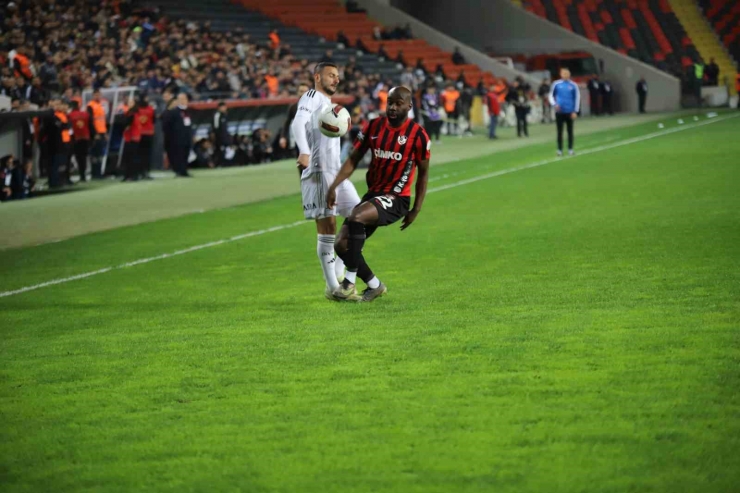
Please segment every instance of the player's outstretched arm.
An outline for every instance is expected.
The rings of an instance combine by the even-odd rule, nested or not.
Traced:
[[[400,230],[404,230],[412,224],[420,212],[426,195],[428,182],[429,160],[424,160],[417,165],[418,172],[415,190],[414,204],[411,210],[404,219]]]
[[[342,166],[334,181],[331,185],[327,194],[327,204],[328,208],[334,208],[336,201],[336,189],[342,182],[350,177],[356,168],[358,163],[362,160],[363,154],[361,150],[355,149],[347,159]]]

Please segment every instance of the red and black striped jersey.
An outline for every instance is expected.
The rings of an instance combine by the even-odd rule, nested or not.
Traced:
[[[369,149],[372,153],[372,159],[367,175],[367,184],[370,192],[385,193],[391,193],[405,197],[410,196],[417,165],[421,162],[429,159],[431,143],[427,134],[423,128],[412,120],[408,119],[398,128],[391,127],[386,117],[380,117],[369,121],[358,135],[354,147],[364,156]]]

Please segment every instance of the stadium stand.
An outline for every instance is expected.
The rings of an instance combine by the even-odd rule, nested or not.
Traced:
[[[701,56],[667,0],[618,0],[614,1],[594,0],[524,0],[524,7],[529,11],[591,40],[677,76],[682,76],[696,62],[701,63]]]
[[[728,77],[731,81],[738,70],[740,61],[740,2],[729,0],[700,0],[699,4],[705,17],[711,27],[710,30],[705,21],[699,15],[694,2],[687,3],[673,0],[674,8],[679,16],[685,13],[686,19],[682,20],[689,31],[696,30],[692,35],[705,59],[711,57],[715,58],[720,68],[720,78]]]
[[[383,111],[383,100],[390,84],[402,83],[416,89],[431,83],[440,87],[456,80],[460,89],[465,81],[471,86],[495,81],[494,76],[460,60],[461,55],[443,51],[413,37],[408,26],[384,27],[369,19],[362,10],[350,13],[336,0],[318,0],[309,6],[298,0],[280,0],[265,4],[243,0],[114,0],[106,3],[87,0],[23,0],[0,7],[0,95],[8,97],[11,112],[58,111],[72,101],[85,108],[85,90],[136,87],[163,109],[159,96],[166,88],[189,93],[195,100],[192,110],[207,110],[218,100],[228,99],[234,106],[290,105],[301,84],[311,84],[311,64],[321,61],[335,61],[345,72],[339,92],[353,95],[353,121]],[[253,156],[251,149],[261,146],[284,149],[285,134],[261,129],[251,132],[240,124],[235,134],[236,156],[241,148],[250,150],[242,160],[234,158],[234,163],[266,162]],[[19,157],[24,166],[33,158],[32,146],[44,148],[47,135],[53,135],[52,118],[43,118]],[[109,127],[110,152],[116,152],[125,123],[116,116]],[[107,116],[127,113],[130,100],[116,102],[105,98]],[[35,176],[49,176],[49,156],[42,152],[34,167]],[[195,153],[208,143],[209,136],[196,135]],[[65,161],[66,184],[70,184],[72,161]],[[114,161],[109,175],[120,171]]]
[[[719,37],[723,44],[728,50],[734,59],[736,63],[740,60],[740,3],[728,0],[700,0],[699,4],[714,30]]]
[[[454,80],[463,78],[468,85],[477,86],[481,81],[488,86],[496,80],[493,74],[484,72],[475,64],[455,64],[452,59],[453,54],[442,50],[420,39],[384,39],[387,32],[384,27],[373,21],[363,12],[347,12],[337,0],[317,0],[307,3],[302,0],[276,0],[269,2],[258,0],[232,0],[246,8],[263,13],[269,17],[278,20],[287,26],[296,27],[327,40],[336,41],[341,32],[353,46],[368,52],[381,54],[386,58],[398,61],[408,65],[416,65],[420,60],[426,70],[431,73],[441,68],[446,78]],[[388,26],[392,29],[398,27]]]
[[[347,64],[352,57],[357,57],[357,50],[349,49],[335,42],[324,39],[314,33],[269,17],[256,9],[248,10],[239,5],[223,0],[159,0],[150,3],[159,7],[170,17],[200,22],[208,22],[214,32],[240,32],[249,33],[250,39],[260,42],[267,42],[270,38],[271,33],[275,30],[282,48],[286,47],[295,59],[317,62],[323,59],[330,59],[341,65]],[[367,56],[358,61],[366,74],[374,74],[385,80],[399,81],[401,71],[397,63],[390,60],[381,60],[376,56]]]

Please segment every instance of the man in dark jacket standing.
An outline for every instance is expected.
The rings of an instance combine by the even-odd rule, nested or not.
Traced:
[[[607,115],[605,114],[613,115],[613,108],[612,104],[613,98],[613,88],[608,80],[604,80],[600,82],[601,106],[601,110],[602,114]]]
[[[224,157],[226,148],[233,142],[228,127],[228,110],[225,102],[220,102],[217,111],[214,115],[212,128],[215,136],[215,142],[216,166],[222,166],[226,165],[225,159]]]
[[[528,127],[527,116],[530,111],[529,94],[531,90],[530,86],[521,77],[517,77],[512,88],[507,95],[508,102],[514,106],[517,123],[517,136],[521,138],[523,136],[528,137]]]
[[[589,93],[590,105],[590,109],[591,115],[599,116],[602,112],[601,95],[601,84],[598,75],[596,75],[588,81],[587,88]]]
[[[643,76],[636,84],[636,91],[638,95],[639,103],[639,113],[645,113],[645,107],[648,90],[647,82],[645,80]]]
[[[166,148],[170,164],[177,176],[186,177],[191,177],[187,170],[187,164],[192,145],[193,133],[192,121],[187,109],[188,103],[188,98],[187,94],[181,92],[177,97],[175,106],[165,112],[162,118],[162,122]]]

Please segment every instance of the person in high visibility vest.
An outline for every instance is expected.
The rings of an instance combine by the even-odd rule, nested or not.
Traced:
[[[277,50],[280,46],[280,38],[277,30],[273,29],[269,34],[270,44],[271,48],[273,51]]]
[[[64,167],[69,167],[69,160],[71,140],[70,124],[66,112],[66,105],[57,99],[52,107],[54,111],[53,124],[53,128],[50,133],[50,149],[52,156],[51,167],[49,175],[49,188],[58,188],[62,186],[60,175],[60,170]]]
[[[71,106],[72,110],[68,116],[73,133],[73,154],[77,163],[81,183],[87,181],[86,174],[90,137],[89,112],[80,110],[80,104],[76,101],[72,101]]]
[[[736,73],[735,85],[736,91],[738,98],[737,105],[737,109],[740,109],[740,73]]]
[[[89,131],[91,140],[91,144],[89,148],[89,154],[91,165],[93,179],[102,179],[102,159],[105,154],[107,134],[106,112],[103,103],[102,95],[100,90],[95,90],[92,95],[92,99],[87,106],[87,111],[89,115]]]
[[[378,92],[377,95],[379,107],[379,113],[385,114],[387,109],[388,89],[383,85]]]
[[[139,169],[140,177],[144,179],[152,179],[150,175],[151,169],[151,161],[156,117],[154,109],[149,103],[147,95],[141,95],[135,117],[139,122],[141,129],[141,138],[139,144]]]
[[[453,135],[453,127],[454,129],[454,134],[458,134],[458,119],[459,115],[457,102],[460,97],[460,93],[451,82],[442,93],[441,96],[441,100],[445,111],[447,115],[447,123],[448,135]]]
[[[28,83],[34,78],[34,74],[31,68],[31,63],[29,57],[25,53],[25,48],[19,47],[14,57],[13,62],[14,73],[16,77],[23,77]]]
[[[703,84],[704,72],[704,67],[703,63],[698,62],[694,64],[695,85],[694,87],[699,107],[703,106],[702,96],[701,92]]]

